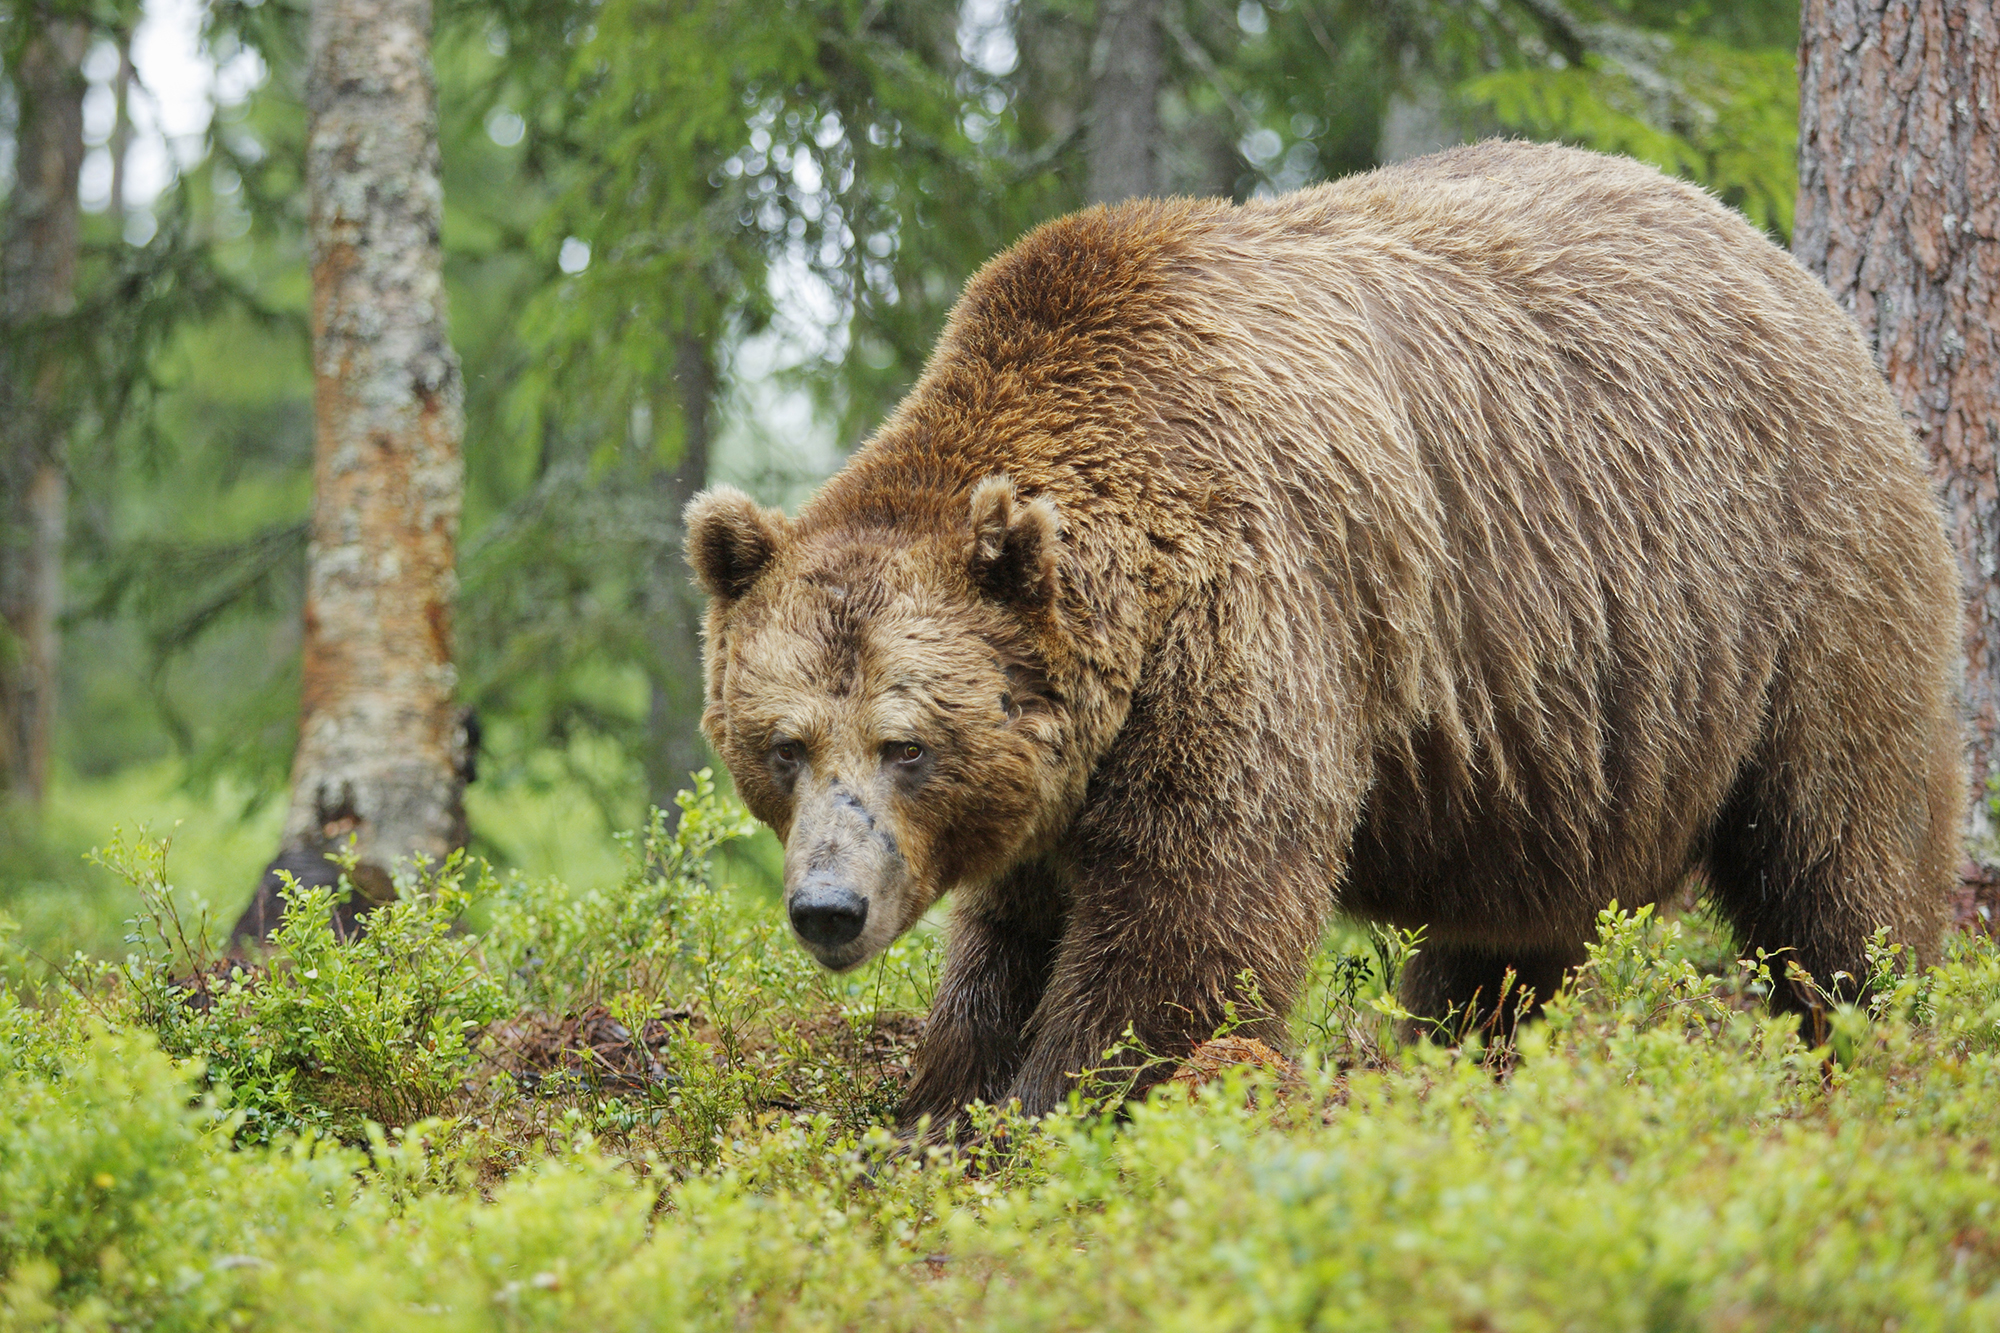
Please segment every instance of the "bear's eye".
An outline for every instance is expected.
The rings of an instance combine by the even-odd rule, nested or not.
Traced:
[[[925,752],[921,744],[913,741],[890,742],[885,748],[887,757],[894,763],[905,765],[916,763],[924,757]]]
[[[803,758],[803,749],[799,742],[792,740],[783,740],[774,745],[773,754],[777,761],[786,765],[797,765]]]

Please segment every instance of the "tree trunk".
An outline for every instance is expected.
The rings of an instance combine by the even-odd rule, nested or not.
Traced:
[[[0,797],[37,809],[45,794],[57,696],[58,631],[66,507],[64,361],[53,324],[72,310],[79,240],[78,176],[83,155],[81,62],[89,37],[84,23],[35,15],[11,72],[19,100],[16,169],[0,251]]]
[[[1800,186],[1793,250],[1825,282],[1871,340],[1905,416],[1932,459],[1969,597],[1964,639],[1973,796],[1969,833],[1975,859],[1989,868],[2000,863],[1988,791],[2000,771],[2000,411],[2000,5],[1994,0],[1805,0],[1801,29]],[[1972,879],[1995,878],[1969,866]]]
[[[1434,75],[1420,68],[1413,51],[1406,51],[1403,61],[1404,79],[1387,100],[1378,138],[1377,159],[1383,166],[1428,155],[1468,141],[1465,129],[1448,110],[1445,87]]]
[[[1164,76],[1164,62],[1160,0],[1103,0],[1091,67],[1093,83],[1086,135],[1087,195],[1089,202],[1115,203],[1123,199],[1156,195],[1161,191],[1159,95]]]
[[[676,819],[675,794],[689,785],[689,773],[710,763],[698,726],[704,698],[701,658],[702,600],[694,592],[677,540],[659,551],[649,578],[653,651],[645,752],[642,757],[650,801]],[[677,340],[675,374],[682,425],[682,452],[675,467],[653,478],[662,518],[677,528],[688,501],[706,484],[709,466],[715,372],[708,340],[686,331]]]
[[[429,0],[313,0],[309,32],[307,162],[315,399],[315,485],[305,601],[300,735],[280,858],[337,849],[352,835],[363,867],[355,886],[370,898],[385,896],[393,864],[415,855],[437,860],[465,842],[463,791],[470,739],[453,697],[452,626],[455,545],[461,505],[462,381],[448,337],[440,242],[441,202]],[[272,923],[266,880],[238,932]]]
[[[126,220],[125,189],[126,167],[131,145],[130,95],[135,73],[131,57],[131,34],[122,30],[116,36],[119,62],[113,88],[115,101],[113,129],[108,142],[112,170],[108,211],[116,232],[123,237]]]

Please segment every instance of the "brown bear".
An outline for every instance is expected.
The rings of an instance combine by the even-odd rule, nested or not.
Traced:
[[[1936,945],[1955,867],[1964,787],[1956,691],[1959,581],[1922,461],[1859,335],[1818,283],[1731,210],[1640,163],[1562,148],[1493,141],[1249,204],[1175,199],[1093,208],[1038,228],[970,280],[919,383],[795,521],[720,487],[689,506],[688,557],[708,594],[705,728],[750,808],[785,839],[785,905],[806,948],[831,969],[863,963],[952,889],[953,931],[904,1111],[947,1124],[974,1098],[1045,1111],[1130,1028],[1146,1049],[1172,1057],[1213,1032],[1247,973],[1272,1013],[1245,1035],[1275,1036],[1331,912],[1426,930],[1403,992],[1411,1009],[1435,1016],[1493,994],[1505,968],[1544,996],[1581,956],[1600,908],[1654,902],[1697,871],[1745,949],[1785,950],[1827,986],[1858,975],[1878,927],[1925,957]]]

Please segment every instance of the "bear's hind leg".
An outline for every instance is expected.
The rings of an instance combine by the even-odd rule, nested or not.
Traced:
[[[1524,950],[1494,951],[1424,942],[1406,964],[1400,987],[1400,1003],[1419,1020],[1417,1033],[1452,1042],[1468,1031],[1510,1031],[1518,1019],[1532,1016],[1560,987],[1566,971],[1584,959],[1581,950]]]
[[[1773,954],[1774,1006],[1809,1015],[1821,1008],[1826,994],[1845,1001],[1858,998],[1868,975],[1867,947],[1875,931],[1886,928],[1889,941],[1909,946],[1922,963],[1933,957],[1956,866],[1961,776],[1948,739],[1927,751],[1921,739],[1899,738],[1896,744],[1868,744],[1865,738],[1848,746],[1836,764],[1822,767],[1799,755],[1746,767],[1715,825],[1708,851],[1709,898],[1736,930],[1743,955]],[[1784,980],[1793,961],[1812,976],[1812,986]]]

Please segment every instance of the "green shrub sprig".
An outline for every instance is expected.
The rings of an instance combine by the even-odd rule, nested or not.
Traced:
[[[509,1009],[502,986],[483,962],[475,938],[454,931],[467,906],[496,888],[488,870],[457,852],[437,867],[424,867],[396,899],[370,912],[358,939],[338,940],[331,923],[337,901],[352,890],[345,867],[338,886],[302,887],[287,880],[285,913],[254,964],[222,959],[208,946],[205,920],[190,925],[165,871],[166,841],[115,842],[100,856],[104,864],[127,878],[141,897],[133,941],[141,948],[120,967],[134,1016],[171,1055],[201,1060],[220,1098],[238,1114],[239,1138],[256,1143],[308,1130],[358,1142],[369,1122],[401,1125],[448,1110],[469,1065],[471,1048],[480,1030]]]

